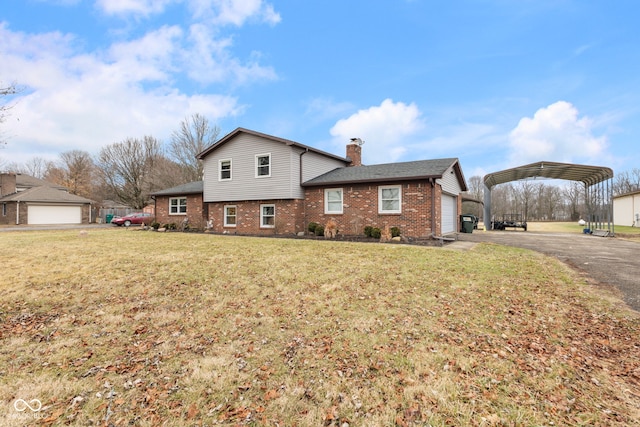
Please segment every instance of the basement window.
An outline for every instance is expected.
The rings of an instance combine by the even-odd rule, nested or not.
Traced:
[[[275,228],[275,205],[261,205],[260,210],[260,224],[261,228]]]
[[[225,214],[224,217],[224,226],[227,227],[236,227],[237,221],[237,207],[235,206],[225,206],[224,209]]]

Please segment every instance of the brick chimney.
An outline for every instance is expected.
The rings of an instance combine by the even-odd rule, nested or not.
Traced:
[[[351,143],[347,145],[346,150],[346,157],[350,159],[351,163],[347,166],[361,166],[362,164],[361,154],[362,150],[362,144],[365,142],[358,138],[352,138]]]
[[[0,176],[0,197],[17,192],[16,191],[16,174],[12,173],[2,173]]]

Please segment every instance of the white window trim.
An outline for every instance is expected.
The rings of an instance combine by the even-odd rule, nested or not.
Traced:
[[[327,214],[343,214],[344,197],[344,193],[343,188],[328,188],[324,190],[324,213]],[[336,191],[340,191],[340,210],[338,211],[330,211],[329,209],[329,205],[328,196],[329,192],[334,192]]]
[[[260,228],[275,228],[275,221],[276,209],[275,204],[261,204],[260,207]],[[274,224],[272,225],[265,225],[263,220],[264,218],[264,214],[263,216],[265,206],[266,207],[273,207],[274,214],[273,216],[274,220]]]
[[[173,197],[169,198],[169,215],[186,215],[187,213],[187,197]],[[174,200],[180,200],[184,198],[184,202],[185,212],[172,212],[172,206],[171,201]],[[178,203],[178,210],[180,210],[180,206],[182,206],[179,201]]]
[[[402,213],[402,185],[390,185],[386,186],[378,186],[378,214],[397,214]],[[399,208],[396,210],[383,210],[382,195],[384,189],[399,189],[398,206]]]
[[[221,181],[230,181],[232,180],[233,170],[232,159],[220,159],[219,162],[218,180]],[[230,177],[228,178],[222,178],[222,163],[225,162],[229,162],[230,166],[229,173],[230,171]]]
[[[225,205],[223,214],[224,218],[224,227],[236,227],[237,225],[238,217],[238,213],[237,206],[235,205]],[[235,215],[236,223],[234,224],[229,224],[227,221],[227,209],[230,208],[235,208],[236,213]]]
[[[272,158],[271,153],[264,153],[262,154],[257,154],[255,157],[255,170],[254,168],[256,178],[267,178],[271,177],[272,171]],[[258,159],[261,157],[268,157],[269,159],[269,173],[266,175],[259,175],[258,172]]]

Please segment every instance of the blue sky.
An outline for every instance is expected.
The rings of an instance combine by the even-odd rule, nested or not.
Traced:
[[[3,0],[0,4],[0,84],[15,82],[24,87],[2,129],[9,142],[0,152],[0,162],[23,162],[34,156],[53,159],[61,152],[79,148],[96,155],[101,147],[131,137],[151,135],[165,142],[184,118],[198,112],[220,127],[223,134],[243,127],[289,139],[343,156],[350,137],[365,139],[363,161],[368,164],[458,156],[467,178],[537,161],[561,161],[612,167],[617,173],[640,167],[640,80],[640,3],[630,0],[468,0],[452,1],[410,0]]]

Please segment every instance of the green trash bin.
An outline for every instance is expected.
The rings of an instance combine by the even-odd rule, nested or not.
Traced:
[[[475,218],[473,215],[462,215],[460,216],[461,222],[461,232],[466,233],[473,233]]]
[[[105,221],[107,224],[110,223],[114,216],[113,214],[106,214]]]

